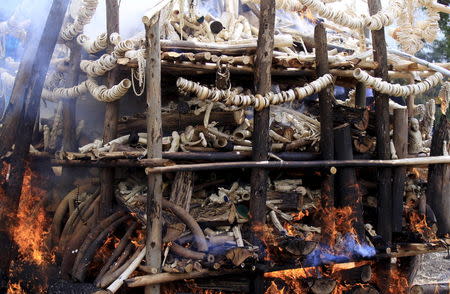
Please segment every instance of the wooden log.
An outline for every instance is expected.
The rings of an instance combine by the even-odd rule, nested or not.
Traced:
[[[358,82],[357,84],[356,82],[356,87],[355,92],[356,90],[355,96],[356,94],[355,101],[355,106],[361,108],[366,108],[366,88],[364,84],[360,82]]]
[[[0,293],[8,284],[8,272],[11,261],[16,254],[9,231],[12,225],[16,222],[15,218],[17,214],[25,167],[25,158],[28,154],[33,130],[40,104],[40,98],[52,54],[54,50],[68,4],[69,0],[44,1],[38,6],[31,25],[37,29],[31,35],[27,43],[27,47],[20,65],[10,99],[10,103],[0,125],[0,137],[2,141],[0,145],[0,156],[4,155],[15,144],[11,166],[10,175],[6,188],[6,198],[3,202],[4,207],[8,208],[0,218],[1,229],[0,234],[0,247],[6,249],[0,261],[0,280],[5,281],[0,287]],[[51,6],[47,14],[44,8]],[[18,130],[20,130],[20,136],[18,136]]]
[[[348,270],[344,270],[340,272],[341,281],[343,281],[347,284],[364,283],[366,283],[370,281],[372,277],[372,272],[370,263],[362,266],[353,268]]]
[[[365,239],[365,233],[363,215],[363,207],[362,194],[360,190],[356,176],[355,168],[339,168],[337,174],[337,182],[339,189],[339,195],[338,204],[342,207],[348,206],[352,208],[352,218],[354,218],[353,226],[356,232],[359,242],[363,242]],[[349,125],[347,124],[334,129],[335,147],[335,154],[336,160],[352,160],[353,158],[351,133]]]
[[[170,202],[171,202],[181,207],[187,211],[185,212],[189,212],[194,183],[193,180],[193,172],[180,172],[176,174],[175,179],[174,180],[170,197]]]
[[[263,95],[267,94],[270,90],[271,86],[271,77],[270,73],[274,42],[273,38],[274,30],[274,26],[275,10],[273,1],[267,0],[263,0],[261,4],[260,27],[258,39],[258,47],[256,55],[255,85],[258,94]],[[265,221],[266,200],[267,186],[267,172],[262,169],[253,169],[251,176],[251,199],[250,203],[251,227],[261,226]],[[267,160],[269,149],[269,122],[270,106],[260,111],[254,110],[254,119],[253,146],[252,158],[254,161]]]
[[[200,115],[197,116],[192,113],[162,113],[162,128],[164,133],[169,133],[173,131],[184,131],[187,126],[195,126],[203,124],[204,116]],[[145,116],[140,117],[124,117],[119,120],[118,129],[119,136],[127,134],[132,130],[139,132],[142,132],[146,130],[146,121]],[[220,126],[224,126],[237,127],[234,117],[233,112],[213,111],[210,116],[210,122],[214,121],[218,122]]]
[[[392,202],[391,198],[392,192],[392,186],[391,181],[392,173],[391,169],[380,169],[378,177],[379,188],[378,191],[378,214],[377,231],[389,244],[392,240]],[[374,91],[376,114],[377,153],[379,159],[391,159],[390,147],[389,101],[389,96],[378,92]],[[388,81],[388,75],[387,54],[384,27],[381,30],[371,31],[372,37],[374,61],[378,63],[379,67],[373,71],[375,75],[383,80]],[[369,0],[368,3],[370,15],[374,15],[382,9],[380,0]]]
[[[333,86],[330,85],[318,93],[319,98],[320,118],[320,129],[321,133],[320,146],[321,153],[324,160],[334,160],[334,145],[333,122]],[[317,76],[322,76],[329,73],[328,56],[326,31],[322,23],[320,23],[315,26],[314,34],[316,53],[315,59]],[[334,207],[335,198],[334,193],[334,175],[325,172],[322,178],[321,201],[322,210],[325,214]],[[334,233],[334,221],[330,220],[325,217],[321,217],[321,225],[322,233],[321,237],[324,244],[330,244],[330,242]],[[349,152],[353,152],[351,148]]]
[[[255,86],[257,95],[266,95],[271,89],[271,71],[274,42],[275,10],[275,0],[262,0],[260,4],[260,12],[259,19],[260,21],[255,62],[256,66],[254,73]],[[264,169],[258,168],[252,169],[250,178],[251,188],[251,194],[250,209],[252,236],[253,244],[261,244],[261,230],[266,218],[266,205],[268,172]],[[267,160],[270,147],[269,127],[270,106],[259,111],[254,108],[254,125],[252,151],[252,160],[256,161]],[[262,273],[256,273],[252,280],[250,288],[252,293],[260,294],[264,293],[264,281]]]
[[[412,286],[409,293],[414,294],[445,294],[450,293],[450,283],[437,283],[439,284],[434,284],[416,285]]]
[[[63,137],[62,150],[72,152],[77,150],[77,142],[75,130],[76,130],[76,99],[70,98],[67,99],[63,99]],[[80,69],[81,53],[81,47],[76,41],[72,41],[69,46],[70,50],[69,73],[65,85],[66,88],[70,88],[79,84],[78,82],[79,78]]]
[[[315,294],[329,294],[333,292],[337,285],[337,283],[335,280],[328,278],[323,277],[321,278],[317,278],[312,280],[312,283],[310,287],[311,292]]]
[[[393,232],[402,232],[403,199],[405,190],[406,172],[406,167],[399,167],[394,169],[393,170],[392,204],[393,211],[392,216]],[[393,142],[398,158],[403,158],[407,157],[408,151],[408,113],[407,109],[394,109],[394,119],[393,126],[394,130],[393,137]]]
[[[112,213],[114,194],[113,182],[114,178],[114,169],[110,168],[100,170],[101,188],[101,199],[100,210],[98,215],[100,220],[107,217]],[[117,137],[117,129],[119,109],[119,101],[109,102],[105,105],[106,109],[104,119],[103,142],[109,142]],[[111,43],[109,36],[113,33],[119,33],[119,4],[117,0],[106,0],[106,6],[108,45],[107,50],[110,54],[114,49],[114,44]],[[107,80],[107,87],[110,88],[117,84],[119,71],[118,69],[114,69],[108,73]]]
[[[428,188],[426,194],[426,200],[436,215],[439,234],[443,234],[450,233],[450,218],[448,213],[450,210],[450,184],[449,180],[450,176],[450,164],[439,164],[437,165],[430,165],[428,172]],[[444,141],[449,141],[449,133],[448,120],[446,116],[442,115],[437,125],[433,134],[431,146],[430,156],[438,156],[443,154]]]
[[[160,30],[159,13],[152,21],[152,25],[145,25],[146,37],[146,58],[147,62],[146,71],[146,96],[148,109],[147,112],[147,144],[148,158],[162,158],[162,132],[161,109],[161,63]],[[146,265],[155,268],[157,272],[161,272],[162,225],[162,175],[148,175],[148,191],[146,212],[147,216],[146,243]],[[152,285],[145,288],[145,294],[160,294],[160,285]]]
[[[124,281],[128,287],[134,288],[135,287],[139,287],[151,285],[167,283],[176,281],[194,279],[204,277],[214,277],[227,275],[232,274],[237,274],[242,273],[245,271],[235,269],[233,270],[228,270],[224,269],[219,271],[215,271],[204,269],[200,271],[196,271],[189,273],[163,273],[141,276],[135,277]]]

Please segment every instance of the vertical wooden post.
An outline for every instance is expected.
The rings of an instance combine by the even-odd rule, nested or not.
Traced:
[[[389,245],[392,241],[392,186],[391,181],[392,171],[388,168],[382,168],[378,170],[378,191],[377,224],[377,231]],[[378,92],[374,91],[376,119],[376,123],[377,151],[379,159],[390,159],[391,155],[390,150],[389,117],[389,96]],[[372,31],[372,38],[374,61],[380,65],[374,71],[375,76],[381,78],[386,81],[388,81],[387,53],[384,28],[380,30]],[[389,287],[391,266],[389,258],[378,261],[376,268],[377,276],[379,281],[378,284],[382,293],[387,293]],[[368,0],[369,11],[372,16],[382,9],[380,0]]]
[[[321,132],[320,147],[323,160],[334,160],[334,145],[333,122],[333,86],[330,85],[318,93],[319,99],[320,114]],[[329,244],[334,230],[333,221],[325,217],[330,208],[334,207],[334,176],[326,171],[322,180],[321,203],[324,215],[321,217],[322,237],[322,242],[325,244]],[[314,31],[316,68],[317,77],[330,73],[329,72],[327,41],[326,31],[323,24],[319,22],[316,26]]]
[[[161,108],[161,62],[160,57],[161,53],[160,44],[159,12],[155,18],[151,23],[150,27],[146,25],[146,50],[147,54],[146,58],[147,62],[146,73],[147,80],[146,85],[147,109],[147,144],[148,158],[162,158],[162,131]],[[162,206],[162,174],[150,174],[148,178],[147,215],[146,248],[146,259],[147,265],[156,269],[159,273],[161,270],[162,226],[162,216],[161,212]],[[145,288],[145,294],[156,294],[160,293],[160,285],[152,285]]]
[[[63,150],[66,151],[73,152],[77,150],[76,133],[75,135],[76,125],[76,99],[71,98],[63,100],[63,143]],[[66,87],[69,88],[78,85],[79,75],[80,71],[81,51],[81,47],[75,40],[68,45],[70,49],[69,74],[66,83]]]
[[[429,165],[428,177],[427,202],[433,210],[437,218],[438,232],[443,235],[444,234],[450,233],[450,217],[449,213],[450,209],[450,185],[449,181],[450,175],[450,165],[448,164]],[[434,134],[433,133],[430,156],[438,156],[443,155],[444,141],[449,139],[449,121],[446,115],[442,115],[436,127]]]
[[[274,41],[275,11],[275,0],[262,0],[260,6],[260,21],[255,64],[256,64],[254,81],[255,83],[256,93],[263,96],[271,90],[271,71]],[[251,170],[251,198],[250,205],[251,227],[254,233],[254,241],[257,242],[258,233],[265,222],[266,214],[266,204],[268,173],[266,170],[257,168]],[[253,143],[252,160],[257,161],[268,159],[270,141],[269,136],[269,127],[270,106],[260,111],[254,110],[254,122]],[[253,282],[251,283],[252,293],[264,293],[264,281],[262,273],[259,273],[254,276]]]
[[[393,211],[392,216],[393,232],[401,232],[402,228],[403,202],[403,198],[405,190],[406,172],[406,167],[398,167],[393,170],[392,202]],[[398,158],[404,158],[407,156],[408,144],[408,113],[407,109],[394,109],[394,127],[393,142]]]
[[[18,125],[11,127],[7,125],[3,126],[12,128],[5,130],[7,134],[14,133],[14,139],[15,148],[12,157],[10,176],[6,188],[6,200],[1,204],[8,209],[0,217],[0,246],[3,250],[3,254],[0,260],[0,292],[2,292],[7,285],[8,281],[8,271],[12,259],[16,254],[13,246],[13,242],[9,232],[11,225],[15,223],[23,181],[23,176],[25,168],[25,159],[29,151],[29,147],[32,139],[34,124],[39,111],[41,93],[43,88],[45,79],[53,52],[55,47],[68,5],[69,0],[54,0],[49,11],[47,19],[43,20],[42,25],[46,22],[41,35],[32,37],[30,41],[33,40],[38,43],[37,46],[33,42],[29,42],[30,48],[25,51],[34,55],[24,57],[20,66],[12,93],[11,99],[22,106],[18,117],[11,116]],[[2,131],[0,137],[4,139]],[[20,130],[20,135],[17,134],[17,130]]]
[[[263,96],[269,92],[271,88],[271,70],[274,40],[273,41],[274,31],[275,7],[274,0],[262,0],[261,5],[260,26],[256,56],[255,82],[256,92]],[[251,200],[250,205],[251,223],[252,227],[265,223],[266,207],[267,181],[268,177],[267,171],[263,169],[253,169],[251,173]],[[267,160],[268,157],[270,141],[269,136],[269,124],[270,106],[260,111],[254,110],[254,123],[252,159],[255,161]]]
[[[344,168],[339,168],[336,176],[337,180],[338,188],[336,189],[339,196],[338,205],[342,207],[349,206],[353,209],[352,217],[355,221],[353,226],[357,234],[357,238],[362,243],[365,239],[365,233],[363,217],[363,210],[362,195],[359,188],[356,176],[355,168],[349,167]],[[335,160],[353,160],[353,147],[350,125],[348,124],[344,124],[334,129],[335,147]]]
[[[355,106],[361,108],[365,108],[366,106],[366,88],[364,84],[360,82],[358,82],[357,84],[356,82],[356,87],[355,92],[356,90],[355,96],[356,94],[355,101]]]
[[[383,168],[378,170],[378,217],[377,232],[390,244],[392,240],[392,202],[391,198],[392,192],[392,185],[391,181],[392,173],[391,169],[387,168]],[[374,91],[376,114],[376,119],[377,151],[379,159],[390,159],[391,156],[390,151],[389,116],[389,96],[378,92]],[[388,76],[387,53],[384,28],[380,30],[372,31],[372,38],[374,61],[380,65],[374,71],[376,77],[379,77],[388,82]],[[370,15],[375,14],[382,9],[380,0],[369,0],[368,3]]]
[[[406,98],[408,113],[408,118],[414,117],[415,95],[411,95]],[[416,83],[415,82],[414,78],[411,76],[410,80],[409,78],[409,83],[412,84]]]
[[[114,168],[105,168],[100,170],[100,183],[101,183],[99,219],[107,218],[111,214],[112,210],[114,195],[113,183],[114,177]],[[117,129],[119,110],[119,101],[106,103],[106,110],[104,120],[104,125],[103,142],[106,143],[116,138],[117,134]],[[114,45],[110,43],[109,36],[115,32],[119,33],[119,5],[118,0],[107,0],[106,3],[107,27],[108,41],[108,52],[112,52],[114,48]],[[118,77],[118,69],[114,69],[108,73],[107,80],[107,87],[109,88],[116,84]]]

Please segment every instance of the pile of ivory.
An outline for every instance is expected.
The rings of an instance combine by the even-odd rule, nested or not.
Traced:
[[[77,16],[73,23],[69,23],[61,30],[60,37],[65,40],[69,41],[73,39],[78,35],[83,32],[84,26],[88,24],[91,20],[96,10],[98,4],[98,0],[83,0]]]
[[[230,90],[225,90],[211,89],[200,84],[180,77],[177,81],[177,86],[180,91],[195,95],[201,100],[207,99],[216,102],[222,101],[227,105],[233,105],[239,107],[253,106],[257,110],[261,110],[272,105],[276,105],[293,101],[296,99],[300,100],[322,90],[329,85],[333,83],[333,77],[329,74],[325,74],[325,75],[310,83],[303,87],[298,87],[275,94],[271,92],[265,96],[259,95],[247,95],[237,94]]]
[[[408,86],[402,86],[398,84],[392,84],[388,82],[384,81],[380,78],[376,78],[371,76],[366,72],[359,69],[354,69],[353,75],[358,81],[363,83],[367,86],[370,87],[379,92],[393,96],[400,96],[404,97],[412,95],[417,95],[425,92],[439,84],[443,79],[443,75],[438,72],[427,78],[423,81],[416,84],[406,85]]]

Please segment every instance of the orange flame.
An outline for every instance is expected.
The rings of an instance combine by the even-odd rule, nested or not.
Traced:
[[[20,283],[12,283],[14,284],[9,284],[7,292],[7,294],[26,294],[24,290],[21,287]]]
[[[30,261],[39,266],[46,264],[54,258],[46,251],[45,238],[49,232],[45,229],[46,225],[46,217],[44,208],[40,205],[37,205],[45,193],[46,192],[34,187],[32,190],[31,186],[32,172],[28,167],[25,172],[21,194],[19,207],[17,215],[17,222],[15,226],[11,228],[14,241],[17,243],[19,252],[25,260]]]
[[[411,211],[409,215],[409,227],[412,232],[415,232],[419,234],[426,240],[424,241],[437,241],[438,239],[435,232],[428,225],[426,220],[426,216],[422,215],[420,215],[415,211]]]

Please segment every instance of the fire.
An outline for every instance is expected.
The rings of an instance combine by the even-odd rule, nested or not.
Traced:
[[[265,246],[265,253],[264,260],[269,261],[267,260],[272,260],[270,250],[269,251],[270,246],[278,246],[278,241],[276,240],[276,236],[274,235],[273,230],[270,226],[264,224],[262,225],[254,225],[252,228],[258,238],[262,241]]]
[[[45,238],[48,234],[46,223],[47,221],[44,208],[38,204],[45,192],[34,187],[32,190],[31,186],[32,172],[28,167],[25,172],[21,194],[19,207],[17,215],[17,222],[15,226],[11,228],[12,235],[14,240],[18,246],[18,250],[24,260],[30,261],[39,266],[46,264],[54,258],[46,251]]]
[[[20,283],[12,283],[14,284],[9,284],[9,286],[7,292],[9,294],[24,294],[26,293],[21,287]]]
[[[286,293],[307,293],[307,289],[302,283],[302,279],[316,276],[316,268],[301,268],[285,270],[265,273],[264,276],[265,278],[280,279],[287,287],[283,286],[280,290],[274,280],[272,281],[270,287],[266,290],[265,294]]]
[[[310,277],[314,277],[316,274],[316,268],[314,267],[305,267],[307,268],[302,268],[290,269],[272,272],[268,272],[264,274],[264,277],[269,278],[279,278],[284,280],[291,279],[293,280],[297,279],[304,279]]]
[[[406,294],[409,287],[408,286],[408,280],[405,273],[400,272],[397,268],[393,268],[390,272],[390,280],[389,284],[388,293],[395,294]]]
[[[422,215],[420,215],[415,211],[411,211],[409,215],[409,227],[412,232],[416,232],[422,236],[425,240],[426,241],[434,241],[438,240],[438,239],[435,232],[428,225],[426,220],[426,216]]]

